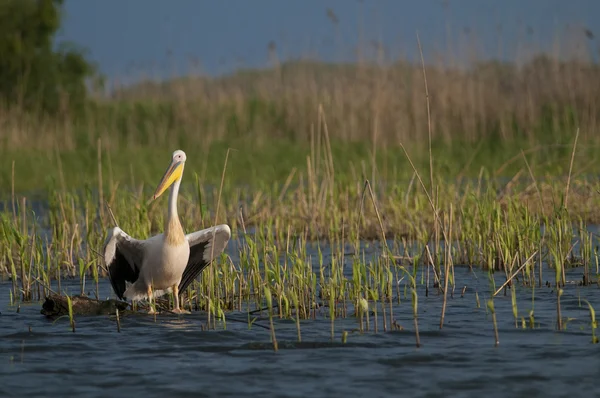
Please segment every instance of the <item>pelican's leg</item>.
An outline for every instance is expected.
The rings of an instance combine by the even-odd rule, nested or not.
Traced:
[[[153,315],[157,313],[154,308],[152,304],[152,288],[150,284],[147,289],[148,298],[149,302],[149,309],[148,314]]]
[[[185,314],[190,314],[190,312],[180,308],[179,295],[178,284],[173,285],[173,291],[175,298],[175,306],[173,310],[174,313]]]

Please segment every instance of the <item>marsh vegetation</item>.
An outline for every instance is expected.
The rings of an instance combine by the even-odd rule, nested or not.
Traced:
[[[590,152],[595,144],[595,111],[588,85],[569,86],[577,95],[560,98],[535,85],[502,90],[494,98],[504,105],[504,112],[474,112],[476,107],[489,102],[480,89],[483,69],[499,88],[504,79],[531,79],[525,73],[575,69],[584,76],[596,66],[541,58],[520,70],[498,65],[491,69],[481,67],[460,77],[431,67],[356,67],[354,74],[368,80],[369,84],[347,85],[351,75],[331,67],[309,64],[290,66],[291,79],[281,82],[281,68],[244,78],[235,91],[232,86],[240,77],[214,82],[198,97],[170,97],[167,92],[150,101],[147,92],[138,87],[114,100],[90,104],[89,113],[61,127],[54,122],[37,120],[27,126],[18,115],[7,120],[20,128],[5,141],[4,153],[12,154],[9,187],[2,213],[3,241],[0,268],[11,280],[12,301],[40,300],[52,290],[60,292],[63,278],[79,279],[79,294],[92,292],[99,299],[99,283],[107,275],[98,253],[108,228],[116,222],[133,237],[146,238],[159,232],[166,215],[166,206],[146,204],[159,163],[153,160],[159,149],[177,141],[187,148],[191,172],[185,180],[179,205],[183,228],[189,231],[220,223],[229,223],[234,234],[228,251],[184,294],[187,309],[207,311],[208,326],[232,311],[268,310],[271,316],[295,320],[300,340],[300,321],[322,315],[331,320],[332,331],[337,318],[355,317],[360,330],[393,330],[401,297],[411,297],[404,310],[412,313],[418,343],[419,288],[425,296],[439,295],[443,301],[439,328],[458,289],[461,295],[469,288],[455,278],[456,266],[482,270],[490,274],[489,291],[476,294],[494,314],[493,296],[511,295],[515,325],[519,326],[518,298],[531,299],[530,293],[517,295],[515,286],[556,291],[556,324],[561,330],[560,294],[568,282],[566,270],[573,267],[583,270],[577,284],[597,285],[598,266],[597,237],[588,227],[598,221],[598,181],[585,171],[595,170]],[[49,149],[53,148],[43,162],[55,172],[27,177],[22,154]],[[528,111],[501,96],[519,96],[525,89],[535,99]],[[463,92],[481,92],[465,103],[439,102],[440,91],[454,89],[449,98],[464,98]],[[409,100],[401,105],[391,88],[403,87]],[[400,69],[413,84],[398,85],[394,78]],[[45,180],[29,198],[25,184]],[[321,85],[318,76],[332,70],[337,71]],[[553,81],[562,87],[564,74],[556,73]],[[376,108],[351,101],[377,102]],[[550,98],[555,109],[547,113]],[[135,99],[141,89],[145,100]],[[377,253],[366,258],[365,249]],[[402,113],[388,111],[394,108],[405,109]],[[503,275],[500,283],[491,276]]]

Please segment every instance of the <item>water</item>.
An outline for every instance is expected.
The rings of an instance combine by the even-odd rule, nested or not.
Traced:
[[[295,323],[287,320],[274,321],[280,351],[273,352],[266,315],[258,318],[252,328],[248,329],[246,313],[227,314],[226,330],[221,322],[215,330],[201,330],[206,321],[206,313],[196,313],[182,317],[173,315],[149,316],[123,317],[119,334],[114,320],[104,316],[76,318],[76,333],[71,332],[67,318],[51,321],[40,314],[41,303],[21,305],[19,312],[8,304],[9,282],[0,283],[0,397],[14,396],[163,397],[172,394],[179,397],[242,396],[313,397],[406,395],[416,397],[473,397],[485,394],[489,397],[521,396],[536,397],[582,395],[594,390],[600,364],[599,345],[591,344],[590,318],[586,303],[578,301],[580,296],[600,308],[600,289],[596,286],[581,287],[573,283],[568,285],[562,298],[563,317],[569,318],[566,331],[556,332],[556,295],[550,287],[535,289],[535,330],[515,328],[510,296],[498,295],[495,300],[501,345],[495,348],[492,322],[485,306],[490,291],[487,274],[457,267],[457,285],[454,298],[449,298],[444,329],[438,330],[442,299],[434,289],[427,298],[423,289],[419,289],[419,324],[422,347],[416,348],[409,294],[394,306],[394,317],[404,330],[383,332],[380,317],[378,334],[371,330],[360,335],[356,318],[336,319],[333,343],[330,334],[330,321],[324,316],[301,322],[302,342],[298,343]],[[532,290],[517,285],[519,315],[528,319]],[[581,280],[581,268],[569,271],[568,280]],[[110,284],[102,281],[101,296],[110,294]],[[349,331],[345,345],[341,340],[342,330]],[[73,280],[70,291],[76,292],[79,284]],[[482,307],[477,308],[475,294],[477,290]],[[463,298],[460,291],[463,285],[467,286]],[[497,273],[500,284],[504,277]]]

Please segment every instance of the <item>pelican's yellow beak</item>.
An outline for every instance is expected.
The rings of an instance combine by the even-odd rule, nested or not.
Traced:
[[[172,162],[169,166],[162,178],[151,200],[155,200],[174,183],[177,179],[181,177],[183,170],[184,166],[182,161]]]

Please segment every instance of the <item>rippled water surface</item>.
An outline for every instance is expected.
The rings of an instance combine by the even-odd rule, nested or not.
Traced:
[[[362,334],[355,331],[359,325],[354,317],[336,320],[333,343],[326,309],[317,320],[301,321],[302,342],[298,342],[295,322],[284,320],[274,322],[280,351],[273,352],[268,319],[263,314],[249,330],[246,313],[227,313],[226,330],[221,322],[215,330],[203,330],[207,314],[199,313],[178,317],[174,315],[144,316],[123,317],[120,334],[113,319],[105,316],[76,318],[76,333],[71,332],[68,319],[49,320],[40,314],[41,303],[24,304],[18,309],[9,305],[9,283],[0,283],[0,396],[164,397],[241,396],[312,397],[360,396],[463,397],[572,396],[595,395],[600,367],[599,345],[591,344],[590,315],[583,297],[600,309],[600,288],[596,285],[584,287],[569,283],[562,298],[563,317],[568,318],[566,331],[556,332],[556,294],[550,287],[535,289],[535,330],[515,328],[510,296],[501,294],[495,298],[499,330],[500,345],[495,348],[492,321],[485,305],[490,289],[487,274],[456,267],[457,287],[453,298],[449,298],[445,324],[441,331],[439,325],[442,299],[435,290],[426,297],[424,290],[419,290],[419,324],[422,347],[416,348],[410,295],[401,297],[401,303],[394,306],[394,317],[404,330],[384,332],[382,318],[378,322],[378,333],[371,330]],[[532,290],[518,285],[519,316],[527,320],[531,305]],[[569,272],[568,280],[581,280],[581,269]],[[110,285],[103,280],[102,294],[109,295]],[[343,330],[349,331],[346,343],[341,340]],[[477,308],[475,292],[479,295],[481,306]],[[502,283],[504,277],[497,274],[498,283]],[[459,286],[466,287],[463,298]]]

